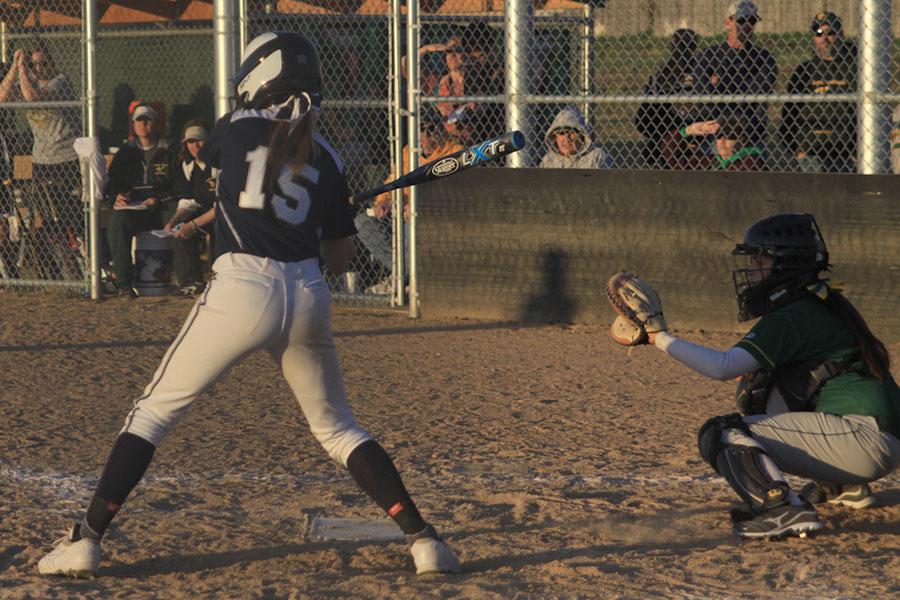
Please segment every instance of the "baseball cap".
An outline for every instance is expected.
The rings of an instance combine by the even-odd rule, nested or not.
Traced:
[[[132,120],[135,121],[141,118],[148,118],[151,120],[155,120],[157,116],[156,111],[151,107],[147,105],[139,105],[134,111],[132,116]]]
[[[811,23],[811,30],[814,31],[818,30],[823,25],[828,25],[832,31],[842,31],[842,24],[840,19],[834,12],[821,12],[816,14]]]
[[[194,125],[185,129],[182,140],[184,142],[191,140],[206,141],[208,133],[204,126],[198,125]]]
[[[748,0],[741,0],[741,1],[731,3],[726,16],[734,17],[736,20],[739,19],[753,18],[760,21],[760,19],[757,6],[752,2]]]

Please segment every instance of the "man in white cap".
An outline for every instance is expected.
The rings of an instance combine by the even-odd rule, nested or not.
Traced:
[[[757,6],[748,0],[731,3],[725,18],[727,37],[723,43],[702,50],[698,55],[694,75],[694,93],[723,95],[740,94],[771,94],[778,70],[774,57],[766,49],[753,45],[751,35],[760,17]],[[768,121],[766,103],[730,103],[703,105],[695,120],[701,121],[720,118],[737,118],[745,121],[751,144],[762,147]]]
[[[842,102],[820,103],[789,103],[782,108],[782,139],[801,172],[855,172],[857,121],[855,104]],[[845,39],[841,20],[834,12],[820,12],[814,16],[810,25],[813,57],[799,64],[790,76],[786,91],[790,94],[846,94],[856,92],[857,50],[853,41]]]

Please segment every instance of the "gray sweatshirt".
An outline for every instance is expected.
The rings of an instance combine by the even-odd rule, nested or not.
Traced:
[[[545,135],[545,143],[547,150],[540,163],[540,168],[572,168],[591,169],[612,168],[614,164],[612,159],[608,152],[602,147],[593,143],[590,131],[581,112],[575,106],[567,106],[558,113]],[[582,139],[580,150],[574,155],[566,157],[561,155],[558,150],[554,138],[554,132],[561,128],[572,128],[580,132]]]

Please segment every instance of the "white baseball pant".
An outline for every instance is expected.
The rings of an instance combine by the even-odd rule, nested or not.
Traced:
[[[205,291],[197,301],[180,332],[167,351],[152,380],[127,417],[122,433],[129,432],[158,446],[164,436],[186,412],[195,399],[245,356],[259,348],[266,348],[281,369],[299,404],[314,435],[333,459],[344,465],[353,449],[372,437],[356,423],[347,401],[338,359],[332,336],[330,314],[331,296],[316,259],[287,263],[247,254],[225,253],[213,265],[214,274]]]

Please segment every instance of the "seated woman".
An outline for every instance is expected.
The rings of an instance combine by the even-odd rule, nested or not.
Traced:
[[[104,193],[113,203],[113,211],[108,222],[106,232],[118,294],[136,297],[131,251],[132,237],[141,232],[162,228],[176,209],[171,188],[171,176],[176,157],[164,136],[164,120],[158,109],[147,103],[136,102],[131,106],[130,138],[114,156],[109,168],[109,178]]]
[[[594,142],[589,128],[582,113],[574,106],[567,106],[560,110],[545,135],[546,154],[541,158],[540,168],[574,168],[589,169],[614,168],[614,162],[608,151]]]
[[[212,208],[215,201],[216,179],[211,166],[199,159],[198,155],[208,136],[208,129],[202,121],[195,119],[188,122],[183,129],[179,157],[181,161],[180,168],[174,169],[173,180],[173,192],[178,200],[177,209],[164,228],[170,231],[177,227],[185,231],[186,237],[177,237],[173,239],[174,269],[179,286],[172,295],[196,296],[205,286],[197,239],[194,235],[199,229],[206,235],[211,235],[211,224],[204,228],[199,227],[195,218]]]
[[[731,254],[747,260],[747,266],[732,271],[741,321],[762,317],[730,350],[722,352],[682,340],[664,331],[649,335],[649,342],[697,372],[724,381],[742,376],[736,399],[740,412],[711,418],[701,427],[698,437],[700,455],[730,484],[745,505],[731,511],[735,534],[743,538],[774,538],[804,534],[824,528],[812,504],[826,501],[861,509],[875,503],[868,483],[884,477],[900,465],[900,391],[890,372],[890,358],[884,344],[874,335],[853,305],[823,275],[829,268],[828,251],[812,214],[777,214],[755,222]],[[786,482],[783,471],[813,481],[798,495]]]

